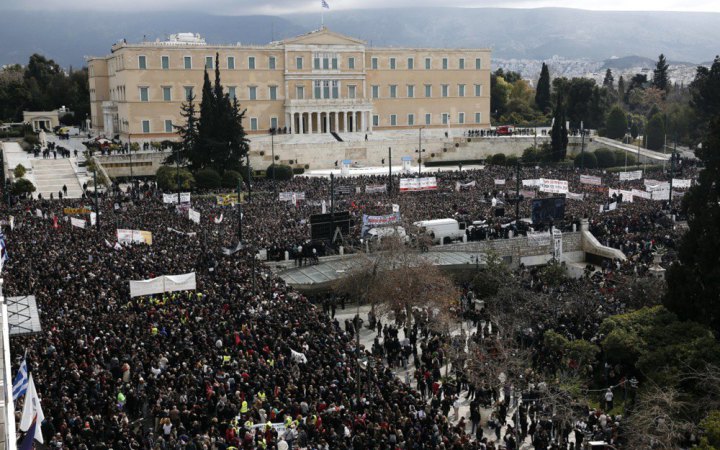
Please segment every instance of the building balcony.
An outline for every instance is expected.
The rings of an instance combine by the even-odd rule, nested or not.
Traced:
[[[320,110],[348,109],[355,110],[372,110],[372,104],[368,99],[354,98],[339,98],[337,99],[286,99],[284,105],[285,107],[299,110],[307,110],[305,109]]]

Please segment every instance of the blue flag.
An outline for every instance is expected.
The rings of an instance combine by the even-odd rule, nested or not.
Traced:
[[[26,393],[28,386],[28,373],[26,359],[24,358],[21,364],[18,372],[14,380],[13,385],[13,401],[15,401]]]
[[[322,8],[329,9],[330,9],[330,8],[327,2],[325,1],[327,0],[321,0],[321,4]]]
[[[35,416],[31,425],[21,443],[20,447],[18,447],[18,450],[33,450],[35,444],[33,443],[36,430],[37,422],[37,416]]]

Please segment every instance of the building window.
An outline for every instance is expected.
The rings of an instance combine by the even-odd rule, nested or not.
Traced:
[[[395,114],[391,114],[390,117],[390,125],[392,126],[396,126],[397,124],[397,116]]]
[[[187,70],[192,69],[192,57],[190,56],[184,56],[184,68],[187,69]]]
[[[425,116],[425,125],[430,125],[431,123],[431,119],[432,115],[430,113],[426,113]]]
[[[164,86],[166,87],[162,87],[163,93],[163,101],[168,102],[172,101],[171,94],[171,87]]]
[[[475,92],[475,96],[478,97],[482,96],[482,85],[478,84],[475,84],[474,87]]]
[[[274,56],[270,56],[268,62],[268,68],[271,70],[275,70],[276,68],[276,59]]]
[[[389,97],[392,98],[396,98],[397,96],[397,85],[390,85],[389,88]]]
[[[427,57],[426,59],[425,57],[425,68],[426,70],[430,70],[431,68],[431,58]]]
[[[480,124],[482,121],[482,113],[480,112],[476,112],[475,115],[475,122],[476,124]]]
[[[161,68],[164,70],[168,70],[169,68],[169,56],[162,56],[161,59]]]
[[[254,56],[250,56],[249,58],[248,56],[248,69],[255,69],[255,58]]]
[[[348,98],[353,99],[357,98],[356,97],[356,87],[355,85],[352,85],[348,86]]]
[[[481,58],[476,58],[475,61],[475,68],[476,70],[480,70],[482,65],[481,62]]]
[[[227,59],[227,68],[230,70],[234,70],[235,68],[235,57],[233,56],[228,56]]]
[[[371,60],[371,68],[375,70],[379,69],[378,68],[378,59],[377,57],[373,57]]]
[[[449,95],[449,85],[445,84],[443,84],[442,86],[441,84],[441,89],[442,97],[448,97]]]
[[[304,99],[304,86],[298,86],[300,85],[296,86],[296,98],[301,100]]]
[[[379,98],[379,86],[375,85],[374,84],[371,88],[372,92],[372,98],[375,99]]]
[[[301,70],[303,69],[303,58],[301,57],[296,57],[296,69]]]
[[[333,80],[331,84],[332,84],[332,98],[335,99],[339,98],[339,83],[337,80]]]
[[[323,98],[327,99],[330,98],[330,81],[328,80],[323,80]]]
[[[458,124],[464,124],[465,122],[465,114],[464,112],[460,112],[459,114],[458,112]]]
[[[355,68],[355,58],[353,57],[349,57],[348,60],[348,68],[352,70],[356,69]]]
[[[428,98],[432,97],[432,85],[425,85],[425,97]]]
[[[379,122],[380,120],[379,115],[373,115],[372,122],[373,120],[373,125],[374,127],[378,127],[379,126]]]
[[[142,132],[145,133],[150,133],[150,121],[148,120],[143,120],[142,123]]]
[[[410,98],[414,98],[415,95],[414,88],[416,86],[412,85],[408,85],[407,88],[407,97]]]
[[[277,86],[270,86],[269,89],[269,96],[270,100],[277,100]]]
[[[333,70],[337,70],[338,68],[338,59],[337,57],[333,57],[331,61]]]
[[[325,57],[323,57],[322,60],[322,66],[323,70],[329,70],[330,66],[330,63],[329,58]]]
[[[443,70],[447,70],[448,68],[448,58],[443,58],[442,61],[442,68]]]
[[[143,102],[148,102],[149,100],[149,98],[148,87],[140,87],[140,101]]]
[[[257,131],[258,129],[258,119],[256,118],[251,118],[250,121],[250,127],[252,131]]]
[[[414,59],[412,58],[408,58],[407,61],[407,69],[409,70],[413,70],[414,68]]]
[[[257,87],[255,86],[249,86],[249,100],[257,100]]]
[[[139,69],[143,70],[147,69],[146,58],[147,57],[143,55],[139,55],[141,56],[138,56],[138,65]]]
[[[459,61],[459,69],[465,69],[465,60],[464,58],[460,58]]]
[[[322,82],[318,80],[317,79],[314,83],[314,99],[321,99],[322,97]]]
[[[449,114],[447,113],[442,113],[442,124],[444,125],[448,125],[449,119]]]
[[[186,100],[190,100],[193,96],[193,87],[191,86],[185,86],[184,88],[185,94],[185,98]]]
[[[270,124],[270,128],[273,129],[277,129],[278,127],[278,121],[277,117],[271,117]]]
[[[172,133],[173,131],[173,127],[172,120],[168,120],[170,119],[166,120],[165,121],[165,132],[168,133]]]
[[[407,122],[408,126],[413,126],[414,124],[414,114],[408,114],[407,118]]]
[[[213,57],[211,56],[206,56],[205,59],[205,69],[212,69],[213,67]]]
[[[320,58],[319,56],[315,56],[313,59],[313,68],[316,70],[320,70],[321,68]]]
[[[391,57],[389,61],[390,68],[391,70],[395,70],[396,68],[396,58],[392,57]]]
[[[228,89],[228,97],[232,100],[236,99],[236,87],[234,86],[229,86]]]
[[[459,84],[458,87],[458,96],[460,97],[464,97],[465,95],[465,85],[463,84]]]

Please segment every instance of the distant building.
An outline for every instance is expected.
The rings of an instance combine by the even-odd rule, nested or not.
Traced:
[[[35,132],[38,132],[43,129],[49,131],[60,125],[60,119],[67,114],[73,114],[72,112],[64,107],[51,111],[23,111],[23,122],[30,124]]]
[[[110,135],[120,134],[121,138],[160,140],[176,137],[173,125],[182,124],[181,105],[191,94],[200,102],[204,70],[214,71],[215,57],[219,53],[221,80],[227,94],[236,98],[247,111],[244,125],[247,133],[267,133],[270,128],[284,128],[288,133],[369,132],[375,129],[432,128],[478,128],[490,126],[490,49],[474,49],[372,48],[363,41],[322,29],[264,46],[230,45],[209,45],[198,35],[187,33],[172,35],[169,40],[131,44],[123,41],[114,45],[109,56],[88,59],[92,123],[95,129]]]

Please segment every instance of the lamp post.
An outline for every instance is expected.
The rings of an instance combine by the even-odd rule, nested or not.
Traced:
[[[238,181],[237,192],[238,218],[238,246],[240,246],[242,242],[242,209],[240,199],[241,184],[241,180],[239,179]]]
[[[252,199],[251,176],[251,173],[249,161],[249,152],[247,152],[246,155],[246,163],[248,179],[247,181],[248,187],[248,199],[251,203]],[[274,171],[273,169],[273,173],[274,175]],[[239,202],[239,198],[238,196],[238,200]]]
[[[271,140],[272,168],[272,175],[273,189],[274,193],[277,193],[276,184],[275,164],[274,143],[274,136],[276,132],[276,128],[271,128]],[[249,172],[249,165],[248,167],[248,174]]]
[[[418,175],[419,177],[421,173],[422,159],[422,152],[425,150],[422,150],[421,139],[423,126],[420,126],[418,132],[419,130],[418,141],[418,147],[417,151],[419,156],[418,157],[418,165],[419,163],[418,170]]]
[[[96,223],[97,231],[100,232],[100,220],[99,216],[100,216],[98,196],[97,181],[97,162],[95,162],[93,174],[93,178],[95,202],[95,207]]]
[[[585,147],[584,140],[585,132],[584,127],[584,123],[585,122],[581,121],[581,170],[584,169],[584,151]]]

